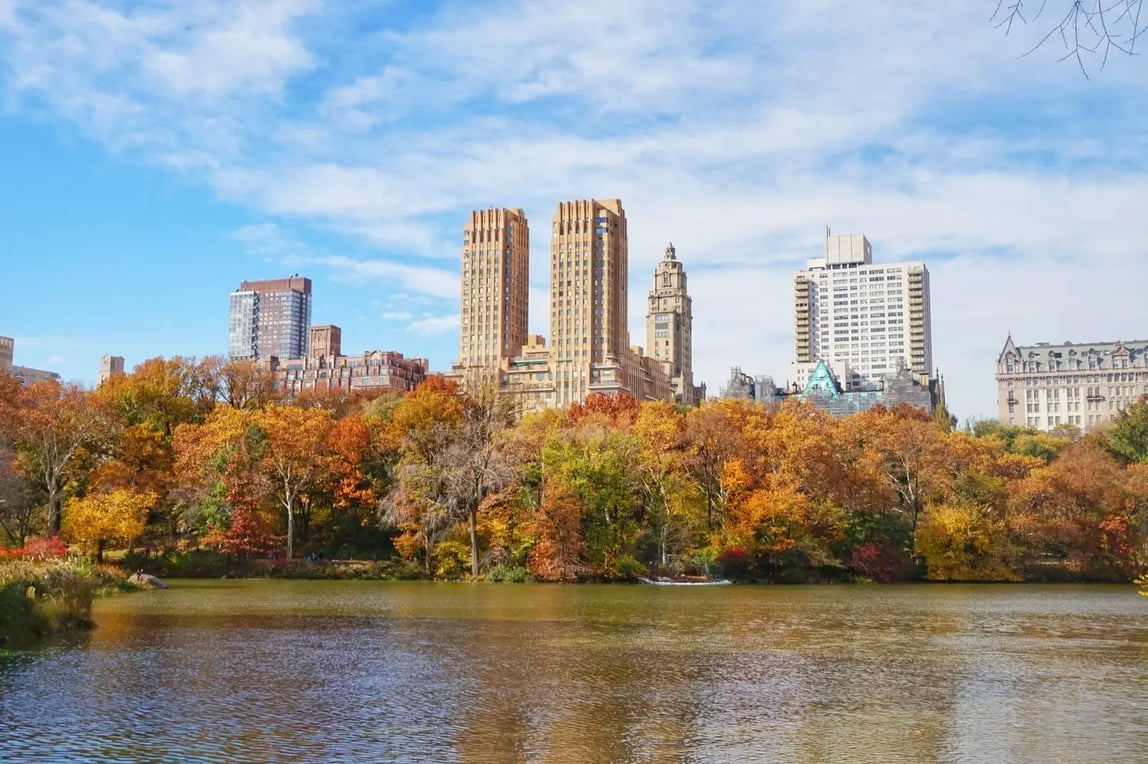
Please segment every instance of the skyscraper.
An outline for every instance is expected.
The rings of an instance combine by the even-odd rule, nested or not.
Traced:
[[[893,376],[902,367],[910,369],[917,378],[927,381],[933,369],[931,334],[929,275],[923,261],[873,264],[871,245],[863,234],[832,235],[826,230],[825,257],[813,259],[795,275],[795,362],[791,367],[790,382],[802,388],[819,360],[829,365],[846,389],[875,388],[882,379]]]
[[[556,384],[556,405],[562,407],[585,399],[592,385],[609,374],[624,385],[631,371],[626,363],[629,350],[627,287],[628,251],[626,218],[620,199],[598,200],[561,201],[553,218],[551,243],[550,320],[551,352]]]
[[[288,278],[241,283],[240,289],[230,294],[228,356],[233,359],[262,359],[276,357],[281,360],[303,358],[307,354],[308,331],[311,315],[311,281],[296,274]]]
[[[493,208],[472,212],[463,232],[459,361],[454,371],[472,382],[476,374],[495,374],[504,360],[518,353],[527,338],[529,286],[529,225],[522,209]]]
[[[493,380],[503,394],[516,396],[523,411],[554,407],[564,408],[596,391],[607,394],[627,393],[640,400],[673,398],[663,362],[642,355],[641,348],[630,347],[627,320],[627,285],[628,257],[626,219],[620,199],[560,202],[553,218],[550,251],[550,344],[540,335],[527,335],[529,235],[523,210],[491,210],[474,212],[464,231],[459,359],[448,376],[466,386]]]
[[[655,267],[654,288],[649,291],[647,318],[647,351],[651,357],[667,364],[667,371],[677,402],[694,406],[697,402],[697,391],[693,385],[692,366],[692,301],[687,290],[687,279],[683,264],[677,260],[674,245],[670,242],[666,247],[663,260]]]

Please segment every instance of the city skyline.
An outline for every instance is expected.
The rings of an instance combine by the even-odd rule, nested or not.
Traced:
[[[0,308],[0,331],[16,338],[20,362],[94,384],[102,355],[124,356],[130,367],[150,356],[224,354],[226,296],[240,281],[304,273],[315,282],[315,316],[342,327],[346,347],[390,347],[446,370],[458,354],[458,222],[468,210],[509,202],[545,222],[555,198],[624,198],[630,224],[629,334],[644,337],[647,279],[670,240],[688,257],[693,313],[694,379],[716,389],[734,363],[783,377],[792,355],[792,272],[819,252],[821,230],[865,231],[882,261],[923,260],[932,277],[934,363],[944,371],[950,408],[961,418],[996,415],[994,366],[1002,336],[1101,342],[1144,340],[1148,316],[1140,285],[1148,275],[1148,225],[1136,206],[1148,191],[1148,162],[1139,139],[1148,86],[1145,58],[1114,56],[1087,80],[1053,48],[1028,52],[1041,30],[1023,26],[1008,38],[987,19],[992,9],[785,3],[764,10],[759,4],[635,3],[621,10],[592,2],[547,14],[527,4],[481,9],[434,3],[377,10],[285,0],[236,11],[233,2],[167,6],[78,0],[66,9],[20,0],[0,4],[0,135],[8,182],[0,191],[0,246],[10,287]],[[546,327],[547,235],[530,242],[531,327]],[[938,66],[906,66],[926,48]],[[862,43],[865,55],[826,55]],[[614,20],[608,35],[597,30],[602,13]]]

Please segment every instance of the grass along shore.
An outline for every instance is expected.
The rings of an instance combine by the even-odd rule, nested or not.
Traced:
[[[130,591],[136,588],[119,569],[97,565],[84,558],[47,557],[38,559],[20,559],[0,561],[0,649],[31,646],[55,636],[93,626],[91,614],[93,601],[98,595],[119,591]]]

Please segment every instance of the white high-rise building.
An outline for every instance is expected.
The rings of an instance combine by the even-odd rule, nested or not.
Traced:
[[[899,368],[906,367],[922,380],[929,378],[933,368],[928,270],[923,262],[872,263],[872,246],[863,234],[832,235],[826,230],[825,257],[812,259],[795,277],[795,362],[791,367],[790,382],[800,386],[818,361],[826,361],[847,389],[875,388],[882,379],[893,376]]]

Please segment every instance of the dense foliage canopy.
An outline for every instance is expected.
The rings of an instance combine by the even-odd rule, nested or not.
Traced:
[[[791,581],[860,578],[880,580],[1131,580],[1144,569],[1148,490],[1148,399],[1130,408],[1108,429],[1084,436],[1068,431],[1050,435],[984,421],[959,431],[914,409],[879,409],[838,420],[799,402],[770,407],[737,400],[711,401],[696,409],[597,395],[567,411],[518,416],[513,401],[482,389],[465,396],[441,376],[431,378],[412,394],[373,398],[310,396],[291,402],[276,399],[268,380],[248,363],[153,359],[91,391],[47,381],[23,388],[0,374],[0,545],[21,546],[29,536],[55,533],[97,554],[111,544],[159,549],[212,547],[235,558],[312,556],[403,560],[413,574],[444,578],[487,575],[496,579],[582,580],[623,579],[645,574],[718,574],[752,580]]]

